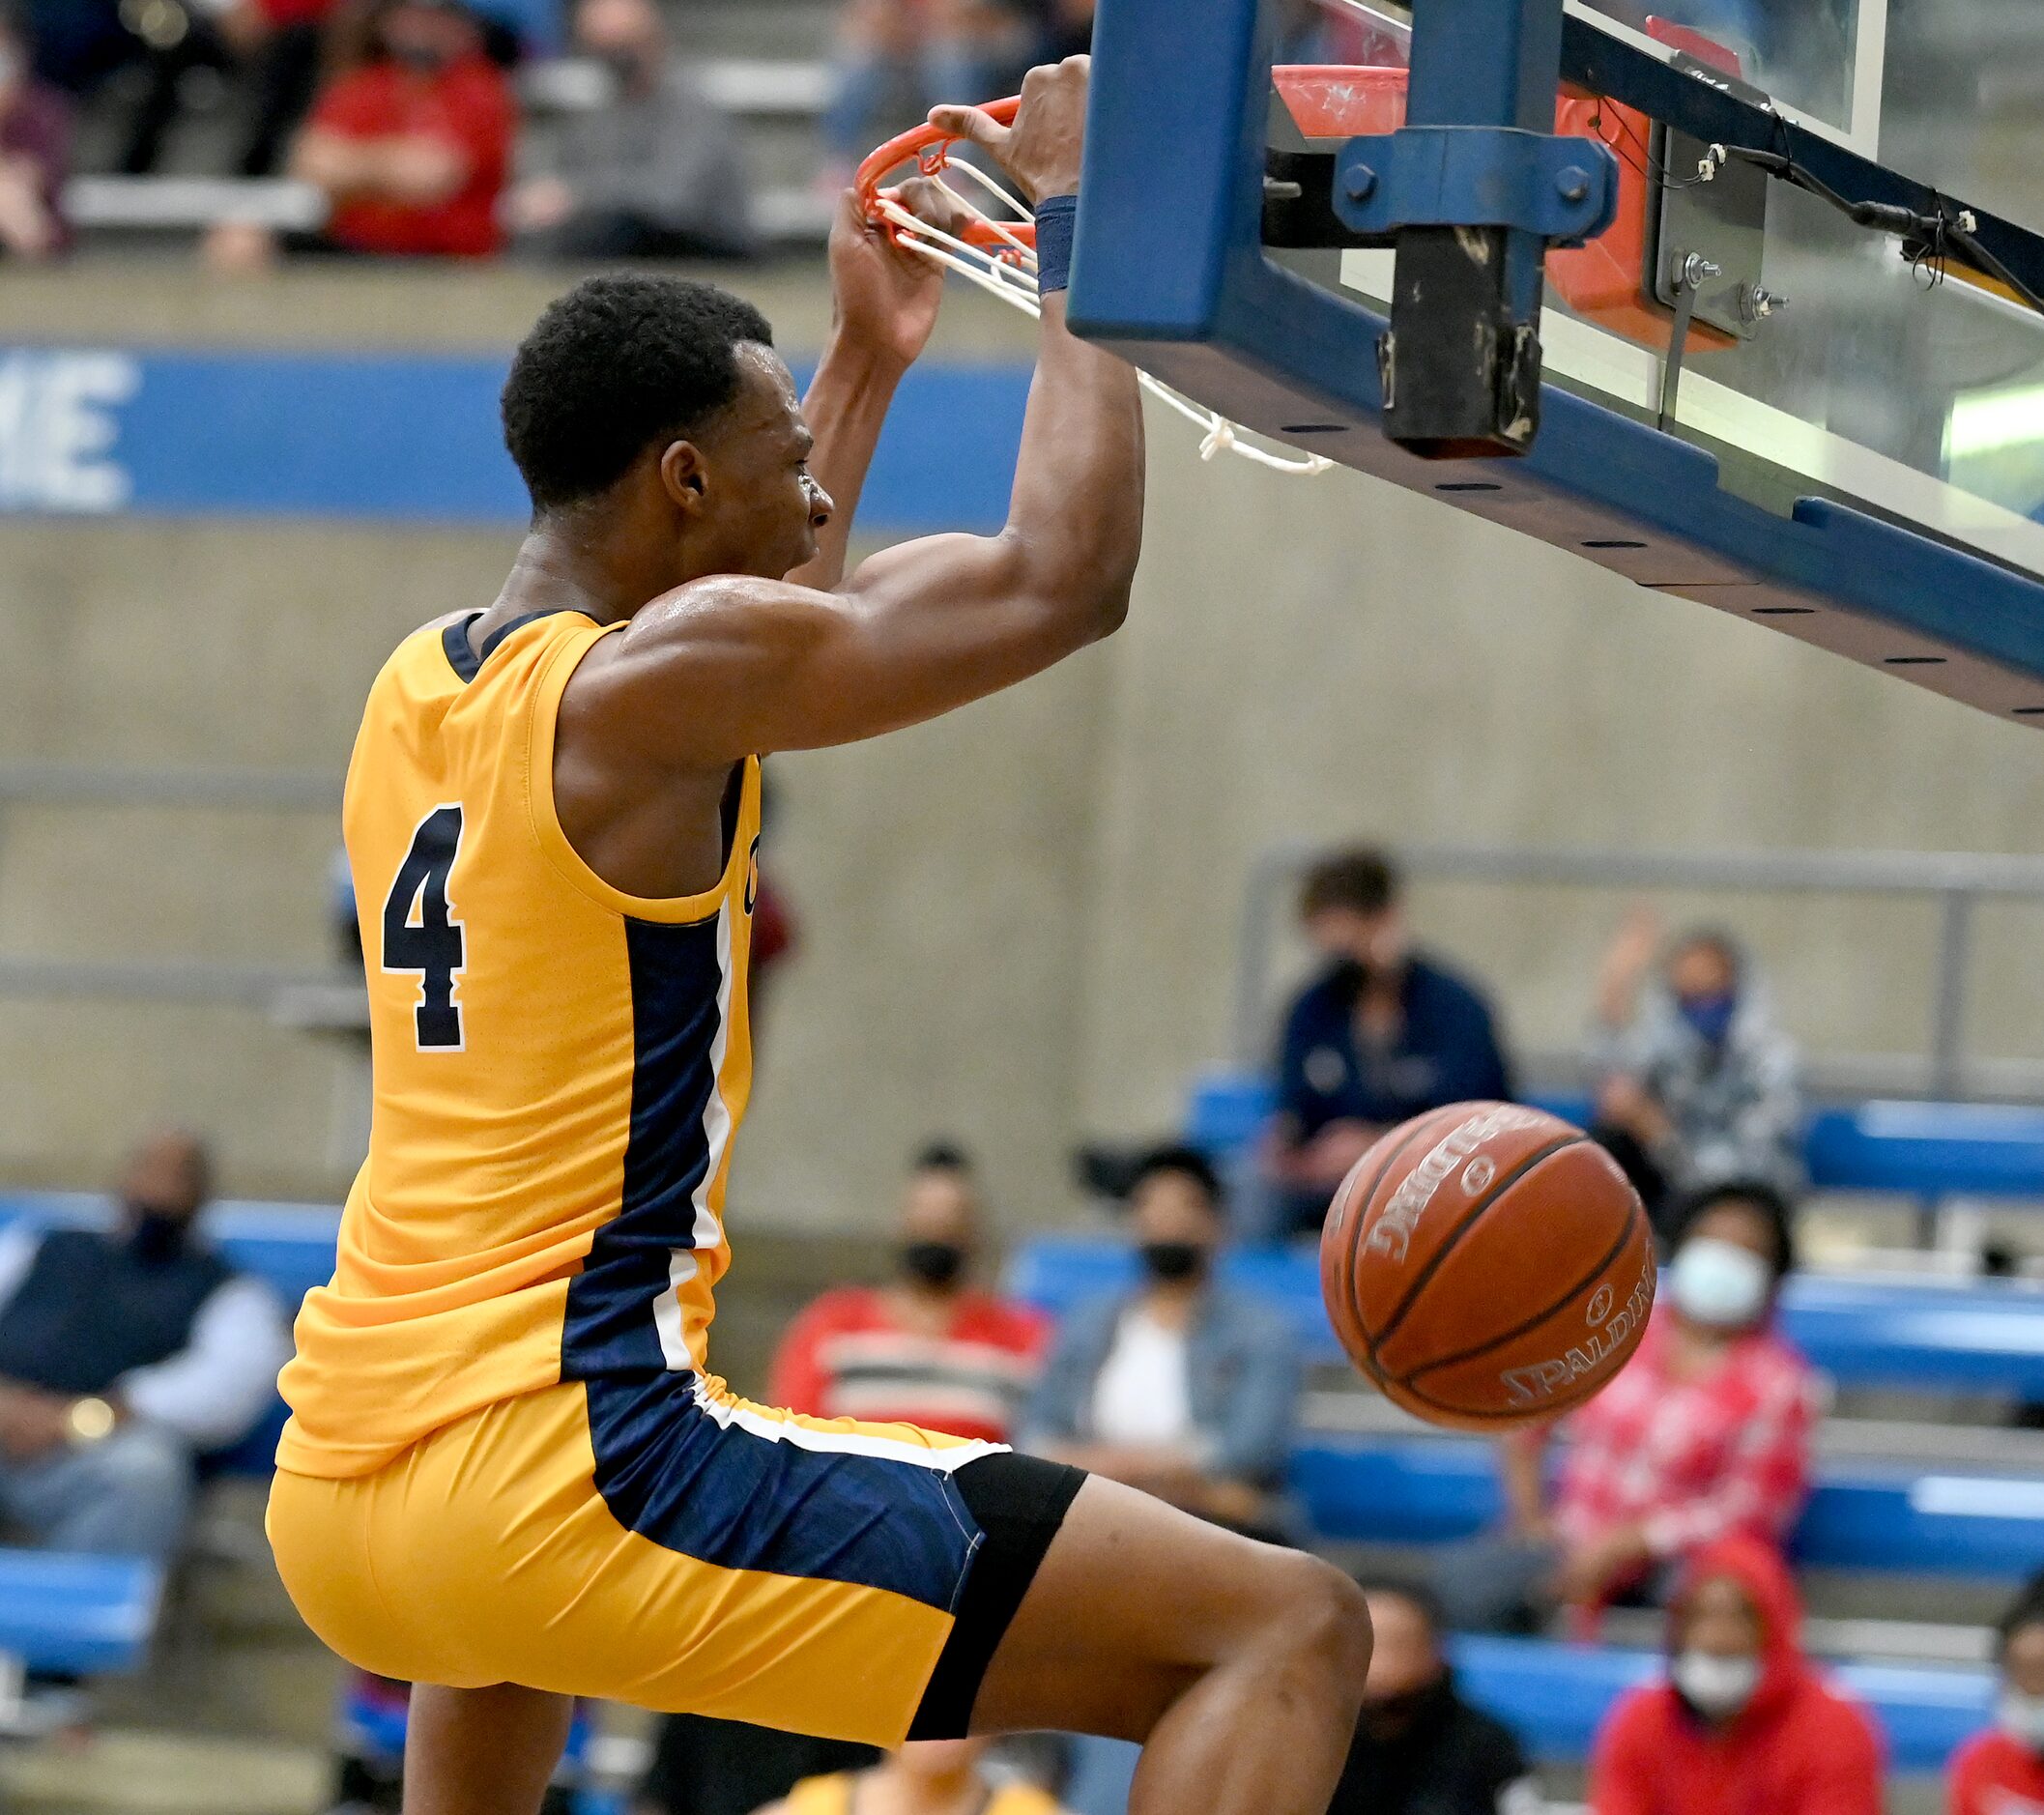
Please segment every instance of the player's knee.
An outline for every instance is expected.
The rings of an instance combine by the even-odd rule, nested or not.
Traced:
[[[1347,1574],[1321,1559],[1303,1553],[1289,1553],[1281,1584],[1269,1609],[1269,1627],[1288,1650],[1311,1659],[1337,1685],[1344,1685],[1360,1698],[1371,1653],[1371,1625],[1367,1599],[1361,1588]]]

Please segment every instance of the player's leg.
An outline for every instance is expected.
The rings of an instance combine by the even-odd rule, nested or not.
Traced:
[[[411,1694],[404,1760],[403,1815],[536,1815],[560,1759],[572,1716],[573,1698],[506,1685],[465,1689],[420,1685]]]
[[[1130,1815],[1323,1815],[1351,1743],[1371,1645],[1363,1593],[1345,1575],[1319,1559],[1227,1533],[1125,1486],[1093,1476],[1073,1500],[979,1683],[970,1724],[978,1731],[1076,1730],[1142,1742]]]

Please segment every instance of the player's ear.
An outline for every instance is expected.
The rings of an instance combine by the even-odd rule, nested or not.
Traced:
[[[706,466],[700,448],[693,442],[677,441],[668,445],[659,458],[658,470],[663,489],[675,506],[691,513],[701,511],[707,490]]]

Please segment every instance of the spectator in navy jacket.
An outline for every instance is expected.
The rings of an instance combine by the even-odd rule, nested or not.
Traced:
[[[1327,1815],[1539,1815],[1542,1802],[1518,1743],[1507,1727],[1461,1697],[1442,1647],[1442,1613],[1428,1591],[1413,1585],[1365,1582],[1374,1638],[1359,1721],[1349,1757]]]
[[[1151,1154],[1138,1168],[1129,1200],[1132,1229],[1144,1268],[1137,1288],[1081,1305],[1065,1321],[1023,1424],[1020,1446],[1144,1489],[1220,1523],[1268,1534],[1279,1520],[1275,1491],[1281,1480],[1295,1420],[1301,1365],[1291,1326],[1275,1309],[1212,1280],[1213,1262],[1224,1233],[1220,1185],[1209,1162],[1195,1149],[1169,1147]]]
[[[1290,1005],[1279,1057],[1278,1112],[1265,1151],[1266,1172],[1278,1195],[1275,1234],[1316,1229],[1336,1187],[1381,1133],[1412,1116],[1459,1101],[1509,1099],[1512,1082],[1489,1005],[1479,989],[1414,948],[1406,922],[1398,875],[1381,851],[1355,850],[1329,856],[1310,870],[1302,891],[1301,915],[1308,936],[1330,962]]]
[[[267,1286],[236,1272],[195,1235],[194,1224],[209,1196],[209,1156],[195,1138],[174,1133],[156,1136],[138,1147],[124,1174],[120,1222],[110,1230],[12,1226],[0,1232],[0,1515],[39,1544],[54,1549],[167,1558],[177,1549],[190,1508],[195,1457],[246,1435],[271,1402],[291,1341],[283,1311]]]

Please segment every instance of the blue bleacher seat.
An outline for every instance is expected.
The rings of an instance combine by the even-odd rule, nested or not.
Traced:
[[[2013,1580],[2028,1577],[2044,1559],[2044,1483],[2030,1479],[1888,1465],[1826,1466],[1793,1540],[1798,1561],[1809,1567]],[[1491,1448],[1477,1439],[1418,1435],[1312,1438],[1301,1445],[1293,1458],[1292,1484],[1315,1531],[1331,1539],[1423,1545],[1465,1538],[1496,1522],[1504,1511]]]
[[[1582,1758],[1611,1703],[1629,1686],[1654,1679],[1660,1666],[1655,1656],[1644,1652],[1571,1646],[1542,1640],[1468,1636],[1453,1641],[1452,1656],[1461,1687],[1470,1699],[1511,1726],[1534,1756],[1557,1761]],[[1990,1721],[1995,1679],[1977,1668],[1849,1664],[1831,1671],[1832,1680],[1866,1706],[1886,1732],[1891,1768],[1923,1775],[1939,1772],[1956,1745]]]
[[[204,1227],[209,1238],[232,1264],[270,1283],[293,1311],[307,1289],[331,1278],[340,1214],[332,1206],[222,1201],[207,1210]],[[0,1196],[0,1227],[21,1218],[47,1224],[101,1226],[111,1220],[112,1206],[99,1195],[65,1193],[18,1193]]]
[[[0,1651],[37,1671],[82,1675],[111,1674],[138,1668],[146,1653],[161,1596],[162,1574],[158,1566],[136,1559],[0,1548]]]
[[[1841,1278],[1802,1273],[1790,1280],[1783,1301],[1784,1330],[1811,1359],[1844,1384],[1891,1386],[1932,1392],[1996,1394],[2044,1401],[2044,1289],[2021,1281],[1982,1281],[1969,1283]],[[1136,1279],[1135,1257],[1124,1245],[1102,1237],[1052,1237],[1031,1242],[1017,1252],[1009,1268],[1009,1283],[1019,1294],[1058,1314],[1087,1296],[1127,1288]],[[1339,1351],[1322,1310],[1316,1257],[1309,1248],[1234,1251],[1223,1259],[1224,1278],[1265,1295],[1290,1318],[1309,1356],[1319,1362],[1339,1361]]]
[[[210,1208],[205,1224],[210,1237],[231,1263],[269,1283],[292,1312],[310,1286],[328,1282],[333,1270],[339,1213],[326,1206],[223,1202]],[[104,1197],[81,1194],[16,1194],[0,1197],[0,1226],[22,1218],[43,1224],[99,1225],[109,1220],[112,1211]],[[206,1475],[266,1475],[272,1472],[277,1440],[287,1412],[279,1398],[253,1429],[236,1444],[202,1459]]]
[[[2044,1108],[1916,1101],[1874,1101],[1852,1107],[1821,1109],[1812,1114],[1804,1133],[1804,1163],[1813,1187],[1820,1190],[1896,1194],[1921,1198],[1963,1196],[2044,1201]],[[1189,1098],[1185,1138],[1223,1161],[1240,1154],[1254,1138],[1276,1104],[1271,1081],[1260,1073],[1224,1071],[1197,1078]],[[1591,1118],[1590,1097],[1581,1092],[1535,1093],[1526,1100],[1581,1127]]]
[[[1824,1190],[1897,1193],[1925,1196],[1960,1196],[2044,1199],[2044,1110],[2026,1107],[1915,1102],[1873,1102],[1851,1109],[1824,1110],[1813,1117],[1806,1135],[1805,1161],[1813,1183]]]

